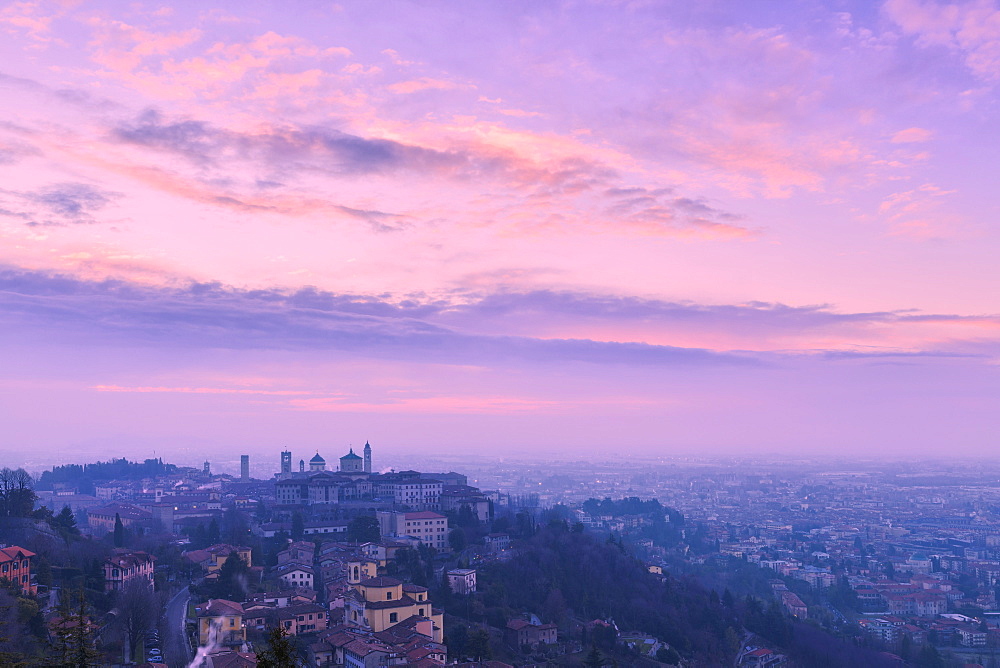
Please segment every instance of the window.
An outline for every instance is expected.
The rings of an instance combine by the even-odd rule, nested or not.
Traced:
[[[230,618],[229,620],[230,624],[229,622],[230,627],[234,627],[235,625],[235,618]]]
[[[392,612],[394,613],[390,613],[389,618],[389,622],[392,623],[396,623],[398,620],[398,613]]]
[[[392,600],[392,593],[391,591],[387,591],[386,594],[386,600]]]
[[[421,616],[424,616],[424,608],[419,608],[418,610],[418,614]]]

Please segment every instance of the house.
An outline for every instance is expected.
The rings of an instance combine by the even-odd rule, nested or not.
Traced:
[[[242,561],[246,563],[248,567],[252,567],[251,548],[242,546],[234,546],[227,544],[216,544],[204,549],[191,551],[183,553],[183,557],[188,561],[201,567],[203,571],[209,574],[216,573],[220,570],[226,561],[233,552],[237,553]]]
[[[22,592],[27,595],[37,595],[37,584],[32,581],[31,566],[30,558],[36,556],[33,552],[17,546],[0,548],[0,577],[20,586]]]
[[[285,550],[280,551],[277,555],[278,564],[297,563],[308,565],[313,564],[315,556],[315,544],[305,541],[296,541],[289,544]]]
[[[476,569],[453,569],[447,571],[448,584],[454,593],[465,595],[476,592]]]
[[[346,534],[349,523],[347,520],[326,520],[322,521],[316,521],[306,522],[304,526],[304,535],[329,534]]]
[[[763,668],[779,665],[783,662],[784,657],[767,648],[758,648],[743,654],[741,665],[756,668]]]
[[[489,551],[493,553],[500,553],[510,548],[510,536],[506,533],[491,533],[484,537],[484,542]]]
[[[516,619],[508,622],[505,632],[505,639],[508,644],[516,648],[527,646],[534,647],[540,644],[553,644],[557,642],[557,627],[553,624],[543,624],[537,625],[522,619]]]
[[[281,608],[301,603],[314,603],[316,599],[316,591],[302,587],[296,587],[291,589],[267,593],[258,593],[253,595],[250,600],[254,603],[261,603],[270,605],[276,608]]]
[[[303,587],[312,589],[314,581],[314,572],[312,567],[297,563],[286,563],[278,566],[277,571],[278,577],[285,587]]]
[[[423,543],[440,551],[446,551],[450,549],[448,541],[448,521],[446,516],[432,511],[400,512],[396,511],[379,511],[377,515],[382,535],[395,537],[410,536]]]
[[[404,583],[391,577],[376,577],[366,579],[354,585],[353,589],[344,596],[344,619],[346,624],[378,633],[413,617],[426,618],[431,620],[432,639],[436,642],[442,642],[443,634],[443,612],[433,609],[425,587]]]
[[[121,520],[123,527],[130,528],[150,523],[153,518],[152,513],[132,504],[112,502],[108,504],[87,509],[88,524],[97,536],[114,530],[117,516]]]
[[[803,620],[807,618],[807,607],[803,601],[794,593],[789,591],[785,591],[780,593],[780,599],[782,604],[790,614]]]
[[[328,614],[326,609],[319,605],[311,603],[290,606],[278,609],[277,614],[278,624],[290,635],[296,635],[326,629],[328,625]]]
[[[196,607],[196,615],[198,620],[199,646],[209,646],[213,640],[222,646],[231,647],[242,646],[246,640],[243,624],[243,608],[241,604],[223,599],[210,599],[207,603]]]
[[[155,558],[146,552],[117,548],[109,558],[103,564],[105,583],[105,591],[121,591],[129,581],[138,579],[144,581],[151,590],[154,586],[154,570]]]

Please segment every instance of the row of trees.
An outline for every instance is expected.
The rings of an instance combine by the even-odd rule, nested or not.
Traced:
[[[0,518],[10,517],[17,518],[29,517],[33,510],[36,497],[33,489],[34,481],[30,474],[20,468],[14,469],[5,467],[0,470]]]
[[[38,481],[38,489],[51,490],[56,483],[66,483],[77,486],[81,493],[93,493],[95,482],[114,480],[137,480],[176,473],[178,466],[171,464],[165,464],[160,458],[153,458],[140,462],[133,462],[123,458],[83,465],[69,464],[55,467],[42,473]]]

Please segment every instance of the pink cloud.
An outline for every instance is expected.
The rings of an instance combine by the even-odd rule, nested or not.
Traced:
[[[144,394],[153,393],[187,394],[254,395],[279,396],[294,396],[315,394],[311,391],[289,390],[272,390],[237,388],[187,387],[140,386],[96,385],[88,388],[99,392],[132,393]]]
[[[387,89],[396,94],[405,95],[427,90],[452,90],[460,88],[469,87],[450,81],[425,77],[417,79],[400,82],[389,85]]]
[[[916,36],[918,43],[924,46],[942,46],[958,52],[963,56],[966,66],[981,78],[993,81],[1000,79],[1000,10],[992,0],[973,0],[966,2],[941,4],[933,0],[888,0],[883,7],[886,14],[901,27],[906,34]]]
[[[0,24],[7,25],[7,31],[15,34],[22,31],[30,38],[36,41],[45,42],[50,40],[52,22],[55,17],[50,15],[44,15],[40,13],[40,4],[36,2],[14,2],[0,10]]]
[[[247,96],[251,99],[271,99],[276,98],[295,99],[302,95],[304,90],[308,88],[316,88],[321,85],[325,76],[325,71],[318,69],[312,69],[307,71],[292,73],[282,73],[270,72],[263,74],[255,85],[252,93]]]
[[[912,127],[900,131],[894,134],[891,140],[892,143],[918,143],[925,142],[931,139],[933,135],[932,131],[922,128],[916,127]]]

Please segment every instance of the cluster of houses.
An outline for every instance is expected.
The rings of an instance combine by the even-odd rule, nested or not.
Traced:
[[[278,562],[272,575],[281,583],[281,591],[256,594],[241,602],[215,598],[195,607],[199,645],[214,648],[208,655],[213,665],[222,665],[227,661],[250,661],[244,657],[248,630],[264,631],[278,625],[290,636],[306,635],[310,665],[352,665],[358,668],[385,665],[430,667],[444,664],[448,654],[443,642],[443,612],[433,607],[427,588],[378,574],[405,544],[387,539],[376,543],[361,544],[332,541],[319,544],[305,541],[293,541],[277,555]],[[228,555],[246,548],[220,545],[187,553],[185,557],[203,568],[206,578],[218,573]],[[317,604],[317,568],[327,605]]]

